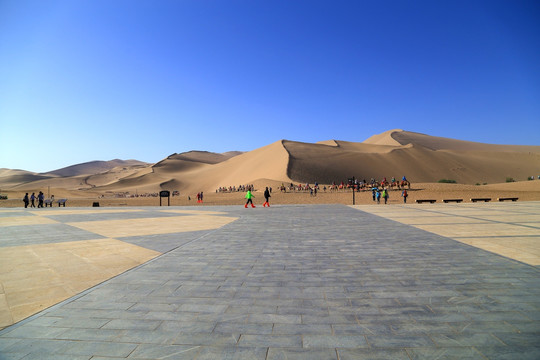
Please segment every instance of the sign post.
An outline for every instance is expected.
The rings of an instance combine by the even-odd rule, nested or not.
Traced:
[[[353,193],[352,200],[352,205],[355,205],[355,189],[356,185],[355,182],[355,178],[353,175],[353,177],[348,179],[348,183],[352,188],[352,195]]]

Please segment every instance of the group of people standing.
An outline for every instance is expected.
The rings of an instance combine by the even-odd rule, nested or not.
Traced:
[[[381,196],[384,200],[384,202],[386,205],[389,198],[389,190],[385,188],[381,190],[378,188],[372,188],[372,195],[373,201],[377,201],[378,205],[379,204],[381,200]],[[404,189],[401,195],[403,198],[404,203],[408,202],[407,201],[408,194],[406,189]]]
[[[23,198],[24,206],[26,209],[30,204],[30,207],[35,208],[35,200],[37,199],[38,203],[37,207],[39,208],[43,208],[44,202],[44,195],[42,191],[39,191],[39,192],[36,198],[35,192],[30,195],[27,192]]]
[[[197,196],[197,203],[203,203],[203,196],[204,196],[202,191],[198,193],[197,192],[196,198]]]

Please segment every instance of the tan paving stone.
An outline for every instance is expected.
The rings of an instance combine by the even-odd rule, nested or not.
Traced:
[[[357,209],[406,224],[443,236],[510,258],[535,266],[540,265],[540,202],[528,202],[527,203],[509,204],[496,203],[490,204],[479,203],[475,204],[413,204],[392,206],[372,205],[358,205],[353,207]]]
[[[147,261],[159,255],[160,253],[114,239],[100,239],[83,241],[0,248],[0,309],[0,328],[7,326],[66,299],[86,289]]]
[[[232,217],[204,215],[185,215],[187,216],[156,218],[130,219],[80,222],[69,223],[69,225],[88,231],[108,237],[115,238],[133,236],[139,236],[171,233],[215,229],[232,222],[238,218]]]
[[[13,317],[11,313],[8,308],[6,297],[4,293],[0,293],[0,328],[14,323]]]
[[[430,216],[426,217],[422,216],[402,217],[384,217],[398,221],[405,224],[414,225],[426,225],[435,224],[439,225],[444,224],[454,224],[458,223],[463,224],[477,224],[482,223],[486,224],[487,222],[481,219],[461,218],[456,219],[455,217],[443,216]]]
[[[191,214],[195,215],[199,214],[202,215],[223,215],[227,213],[217,211],[191,210],[169,209],[171,210],[161,210],[160,212],[172,213],[187,214]]]
[[[37,215],[68,215],[91,214],[116,213],[125,213],[140,212],[144,210],[139,209],[102,209],[98,210],[86,209],[79,209],[51,208],[45,210],[35,211],[31,211],[32,214]]]
[[[511,224],[493,223],[469,224],[461,224],[461,219],[456,218],[454,223],[449,222],[448,224],[442,225],[414,225],[415,227],[440,235],[456,239],[461,237],[482,236],[509,236],[532,235],[539,235],[539,230],[537,229],[524,227]]]
[[[45,217],[37,216],[15,216],[11,217],[0,217],[0,227],[7,226],[20,226],[33,225],[54,224],[59,222]]]

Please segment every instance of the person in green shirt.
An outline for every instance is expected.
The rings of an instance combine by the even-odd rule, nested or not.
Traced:
[[[252,206],[250,207],[255,208],[255,204],[254,206],[252,199],[254,196],[253,194],[252,196],[251,190],[248,190],[245,196],[245,197],[247,200],[246,205],[245,203],[245,208],[247,208],[249,203]]]

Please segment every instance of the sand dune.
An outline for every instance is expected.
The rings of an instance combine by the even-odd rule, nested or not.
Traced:
[[[461,152],[466,151],[495,152],[527,152],[540,153],[540,146],[507,145],[487,144],[475,142],[459,140],[423,134],[396,129],[388,131],[378,135],[373,136],[363,142],[382,145],[403,145],[412,144],[419,145],[432,150],[452,150]]]
[[[15,169],[0,169],[0,188],[10,188],[15,187],[22,184],[26,184],[38,181],[44,179],[50,178],[50,176],[41,175],[39,174],[27,171]]]
[[[329,140],[311,143],[282,140],[249,152],[232,152],[219,154],[202,151],[193,151],[171,155],[155,164],[147,164],[131,160],[127,161],[93,162],[76,165],[45,174],[38,174],[20,170],[0,169],[0,189],[37,191],[50,187],[68,192],[79,190],[90,194],[122,192],[138,193],[159,191],[163,189],[180,191],[185,194],[192,194],[200,191],[213,192],[218,188],[254,183],[263,187],[265,182],[275,186],[282,183],[314,183],[327,184],[344,181],[353,176],[361,180],[378,179],[395,177],[399,179],[404,175],[413,183],[434,183],[442,179],[449,179],[467,185],[503,183],[509,178],[523,180],[540,172],[540,146],[524,146],[485,144],[432,136],[400,130],[391,130],[373,136],[363,142],[351,142],[336,140]]]
[[[290,181],[286,172],[289,155],[283,146],[282,142],[280,141],[274,143],[252,151],[235,156],[227,160],[214,165],[204,164],[200,166],[181,173],[171,171],[168,174],[171,180],[176,179],[181,180],[183,187],[181,191],[189,193],[202,191],[211,192],[221,186],[223,187],[236,186],[243,184],[251,184],[256,180],[262,178],[267,178],[282,181]],[[177,184],[177,182],[173,182],[169,184]]]
[[[136,160],[123,160],[115,159],[108,161],[93,161],[75,165],[70,166],[60,169],[44,173],[44,175],[50,175],[55,176],[66,177],[95,174],[105,172],[116,167],[122,167],[141,166],[149,164]]]

